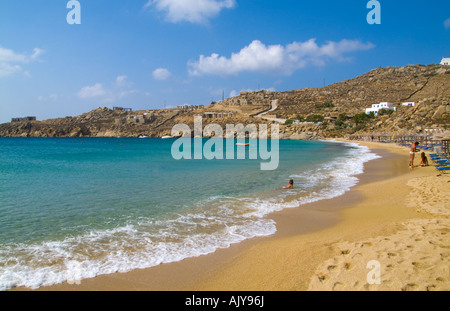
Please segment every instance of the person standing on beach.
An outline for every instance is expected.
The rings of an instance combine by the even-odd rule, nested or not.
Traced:
[[[416,142],[412,144],[410,152],[410,158],[409,167],[412,168],[413,168],[414,163],[415,153],[419,151],[417,148],[417,147],[419,144],[419,142]]]

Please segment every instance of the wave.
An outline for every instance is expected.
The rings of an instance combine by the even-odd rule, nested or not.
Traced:
[[[359,180],[357,176],[364,173],[364,164],[370,161],[380,158],[377,154],[371,152],[370,148],[352,143],[333,141],[326,141],[329,143],[339,143],[344,144],[350,148],[347,155],[334,159],[333,161],[322,164],[318,167],[306,171],[299,175],[294,174],[289,177],[294,179],[295,185],[300,185],[300,191],[290,190],[285,193],[298,196],[294,199],[281,202],[276,199],[262,200],[256,199],[252,204],[255,209],[254,215],[258,217],[264,217],[274,212],[277,212],[287,208],[295,208],[305,204],[316,202],[321,200],[330,199],[341,196],[357,184]]]

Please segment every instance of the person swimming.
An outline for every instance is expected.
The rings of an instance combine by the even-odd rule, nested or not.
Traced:
[[[283,187],[283,189],[292,189],[294,184],[293,178],[292,180],[291,178],[288,185]]]

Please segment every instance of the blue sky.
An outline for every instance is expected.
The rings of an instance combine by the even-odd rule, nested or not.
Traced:
[[[319,87],[352,78],[378,67],[439,63],[442,57],[450,57],[450,0],[411,1],[379,0],[381,7],[381,24],[368,25],[368,0],[324,1],[174,0],[136,0],[130,1],[80,0],[81,24],[68,25],[66,17],[71,10],[66,7],[69,0],[0,0],[0,123],[9,122],[12,117],[35,116],[40,120],[77,115],[99,107],[123,106],[135,109],[156,109],[187,104],[208,104],[213,100],[220,101],[224,93],[226,98],[245,90],[267,89],[281,91],[310,87]]]

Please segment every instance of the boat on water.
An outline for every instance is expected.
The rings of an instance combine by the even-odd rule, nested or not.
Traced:
[[[248,146],[251,144],[249,143],[236,143],[236,146]]]
[[[144,135],[140,135],[139,138],[142,139],[148,138],[148,136]]]
[[[174,137],[171,136],[164,136],[160,138],[164,139],[169,139]]]

